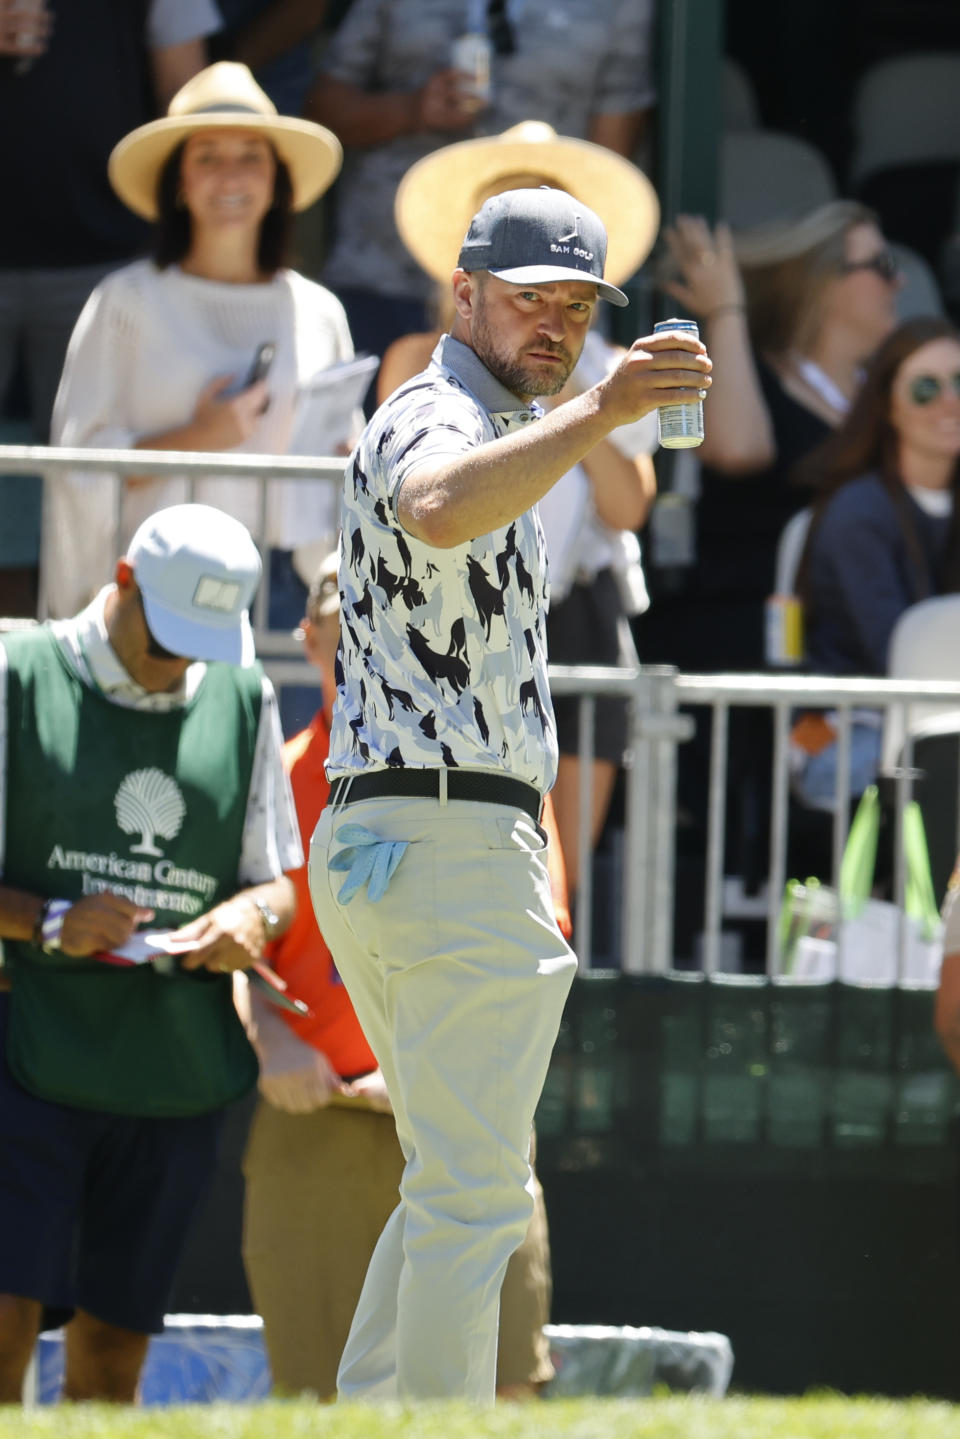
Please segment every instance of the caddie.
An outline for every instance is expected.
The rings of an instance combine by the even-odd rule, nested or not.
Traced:
[[[261,572],[260,557],[245,526],[208,505],[181,505],[157,512],[139,527],[109,586],[77,617],[5,635],[0,650],[0,920],[8,992],[0,996],[0,1402],[16,1402],[40,1325],[67,1318],[64,1397],[132,1402],[150,1333],[162,1329],[165,1304],[190,1218],[212,1175],[224,1107],[254,1085],[258,1066],[234,1008],[232,971],[249,967],[292,918],[295,897],[284,871],[300,863],[300,841],[282,757],[274,690],[256,665],[248,609]]]

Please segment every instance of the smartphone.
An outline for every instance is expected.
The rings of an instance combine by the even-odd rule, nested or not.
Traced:
[[[276,348],[276,343],[267,341],[260,344],[257,349],[249,371],[240,383],[231,386],[221,393],[225,399],[235,396],[259,381],[265,379],[270,369],[274,359]]]

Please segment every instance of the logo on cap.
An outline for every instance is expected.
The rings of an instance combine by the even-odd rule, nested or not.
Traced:
[[[206,609],[230,614],[235,611],[240,593],[240,587],[237,583],[210,576],[202,576],[198,582],[193,597],[192,604],[199,609]]]
[[[574,244],[580,237],[579,231],[580,215],[575,213],[572,231],[550,243],[550,252],[554,254],[569,254],[582,259],[589,263],[594,260],[594,252],[583,248]]]

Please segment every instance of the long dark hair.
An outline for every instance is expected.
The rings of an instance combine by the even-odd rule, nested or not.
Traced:
[[[794,467],[790,479],[817,492],[812,519],[798,573],[797,591],[807,601],[808,556],[823,514],[832,496],[846,483],[868,474],[877,474],[888,493],[899,520],[914,581],[916,599],[929,596],[928,568],[909,499],[898,470],[898,437],[890,417],[892,385],[901,366],[918,348],[945,338],[960,343],[960,333],[950,321],[934,316],[921,316],[902,323],[886,339],[870,361],[862,386],[842,425]],[[948,541],[940,574],[935,577],[939,593],[960,591],[960,457],[954,464],[951,486],[954,501]]]
[[[163,269],[180,261],[188,252],[191,239],[191,221],[189,211],[178,202],[181,180],[181,166],[185,141],[174,149],[161,170],[157,186],[158,218],[156,223],[153,257],[159,269]],[[273,275],[287,263],[292,219],[292,184],[287,166],[274,151],[276,164],[274,193],[271,207],[261,222],[257,253],[258,266],[264,274]]]

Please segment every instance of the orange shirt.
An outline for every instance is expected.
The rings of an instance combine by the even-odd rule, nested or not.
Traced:
[[[290,874],[297,895],[297,911],[289,930],[268,948],[269,963],[288,984],[291,994],[305,1001],[313,1012],[309,1017],[278,1011],[300,1038],[325,1054],[341,1077],[353,1077],[376,1069],[376,1060],[367,1043],[347,993],[317,925],[308,888],[306,865]],[[329,746],[329,729],[323,711],[318,711],[309,727],[286,743],[283,753],[285,767],[290,777],[304,851],[308,853],[311,836],[327,798],[329,787],[324,768]]]

